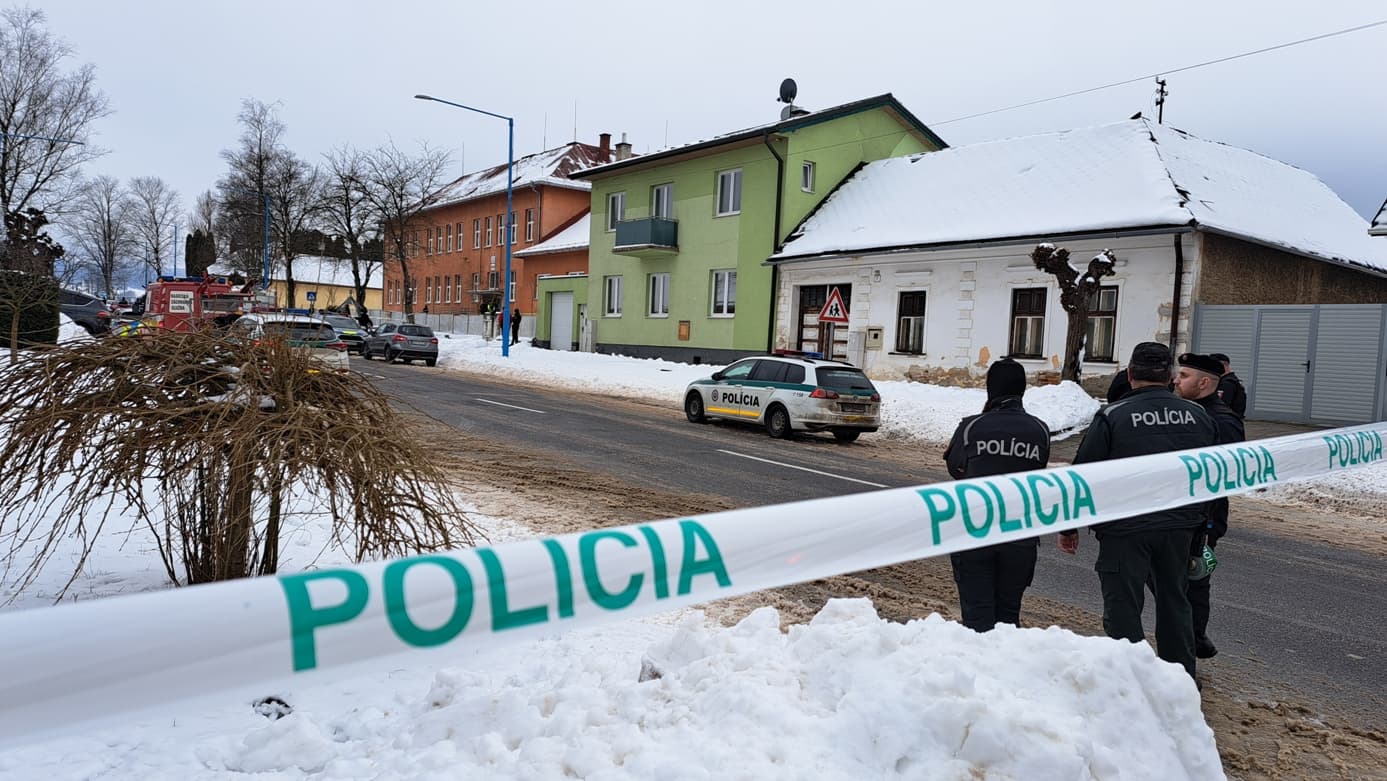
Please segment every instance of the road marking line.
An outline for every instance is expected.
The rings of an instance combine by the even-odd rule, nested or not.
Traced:
[[[544,411],[503,403],[481,398],[476,398],[477,401],[502,407],[505,407],[530,412],[540,414],[548,414]]]
[[[722,449],[718,449],[717,452],[784,467],[799,470],[833,478],[880,488],[887,488],[887,485],[857,479],[809,468],[785,463]]]

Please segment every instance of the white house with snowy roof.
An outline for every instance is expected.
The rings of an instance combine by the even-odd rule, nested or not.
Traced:
[[[1059,369],[1068,325],[1054,277],[1035,268],[1029,256],[1037,243],[1048,242],[1067,248],[1076,267],[1108,248],[1116,255],[1115,274],[1104,279],[1090,315],[1085,375],[1111,374],[1140,341],[1160,341],[1182,352],[1191,344],[1195,305],[1379,304],[1387,300],[1387,244],[1368,237],[1365,221],[1312,174],[1250,151],[1210,141],[1144,119],[976,144],[864,164],[802,222],[781,250],[767,261],[777,269],[776,345],[832,354],[860,364],[874,377],[931,379],[980,373],[997,357],[1012,355],[1033,371]],[[814,307],[800,307],[801,290],[837,287],[850,313],[846,324],[820,323]],[[1237,354],[1237,348],[1205,340],[1196,345],[1205,350]]]

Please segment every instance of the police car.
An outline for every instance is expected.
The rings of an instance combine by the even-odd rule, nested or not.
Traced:
[[[861,433],[878,431],[880,416],[880,395],[862,370],[844,362],[797,355],[776,354],[742,359],[707,378],[694,381],[686,389],[684,407],[689,422],[700,423],[716,418],[761,423],[772,437],[786,438],[796,431],[831,431],[840,443],[854,442]]]

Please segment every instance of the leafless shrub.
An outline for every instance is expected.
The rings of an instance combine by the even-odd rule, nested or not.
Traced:
[[[136,337],[114,337],[31,352],[0,376],[0,432],[0,538],[9,544],[11,568],[21,546],[38,553],[19,566],[20,588],[31,583],[61,539],[70,534],[80,540],[83,561],[112,516],[133,509],[154,534],[170,580],[189,584],[276,572],[280,545],[295,492],[308,492],[330,516],[334,536],[358,557],[395,556],[471,543],[477,535],[461,509],[449,476],[451,459],[389,405],[387,398],[358,374],[323,371],[311,355],[280,342],[240,343],[209,333],[156,332]]]

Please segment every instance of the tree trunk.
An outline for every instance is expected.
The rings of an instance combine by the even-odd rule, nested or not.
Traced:
[[[217,576],[218,581],[245,577],[250,574],[248,565],[252,523],[252,505],[255,465],[248,448],[237,446],[231,450],[228,466],[228,490],[225,499],[225,516],[226,526],[222,541],[223,554],[220,558]]]
[[[1061,372],[1061,380],[1067,380],[1078,383],[1082,368],[1080,356],[1085,346],[1087,327],[1088,308],[1084,307],[1067,312],[1068,321],[1065,354]]]

